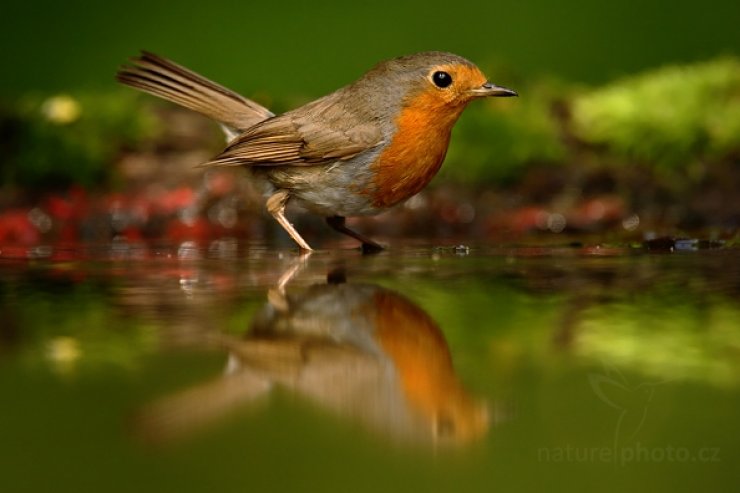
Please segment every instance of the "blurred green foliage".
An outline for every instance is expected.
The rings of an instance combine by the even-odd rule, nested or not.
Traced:
[[[725,298],[703,297],[701,303],[687,303],[685,290],[675,286],[661,286],[649,292],[649,296],[636,298],[631,304],[613,303],[590,306],[584,312],[576,347],[583,357],[607,360],[618,366],[636,368],[647,377],[660,381],[674,380],[705,381],[720,386],[735,386],[740,380],[740,361],[728,354],[736,354],[740,349],[740,309]]]
[[[492,99],[472,103],[455,128],[442,176],[460,183],[497,182],[512,180],[521,175],[529,164],[560,163],[567,157],[567,149],[561,137],[561,125],[556,117],[555,108],[563,100],[562,85],[554,82],[544,82],[522,88],[516,87],[522,97],[508,100]]]
[[[729,56],[697,64],[670,66],[650,71],[585,92],[576,86],[550,81],[527,85],[519,89],[521,97],[516,100],[487,100],[482,110],[471,105],[457,126],[443,173],[445,178],[464,183],[492,183],[516,179],[536,164],[563,164],[581,159],[577,142],[584,142],[595,146],[596,161],[603,163],[637,163],[648,168],[684,170],[698,160],[721,161],[740,151],[740,60]]]
[[[629,368],[646,378],[658,381],[678,380],[699,382],[729,388],[740,384],[740,363],[734,356],[740,349],[740,309],[725,296],[708,295],[712,282],[697,279],[690,290],[676,285],[658,286],[644,291],[640,297],[631,298],[627,284],[614,290],[605,290],[613,298],[607,302],[573,293],[559,292],[537,296],[525,289],[502,282],[467,281],[454,284],[455,289],[430,283],[420,283],[413,288],[414,296],[444,329],[453,352],[458,347],[470,357],[493,358],[492,365],[531,364],[552,370],[562,362],[553,350],[553,343],[563,337],[561,333],[572,334],[570,349],[589,363],[607,362],[623,368]],[[465,292],[453,304],[450,299],[450,292]],[[591,292],[597,292],[604,287],[589,281]]]
[[[740,149],[740,61],[735,58],[722,58],[693,65],[670,66],[621,80],[576,98],[572,104],[572,129],[576,136],[586,142],[604,146],[619,158],[651,165],[682,168],[698,158],[718,159]]]
[[[71,376],[77,372],[92,372],[108,369],[119,371],[135,371],[141,357],[154,350],[159,342],[155,325],[143,320],[141,316],[123,314],[109,303],[112,290],[110,285],[92,282],[76,284],[61,282],[50,282],[40,288],[36,284],[17,285],[11,283],[3,284],[0,305],[11,321],[11,326],[23,327],[25,344],[19,353],[24,365],[29,368],[48,367],[61,376]],[[17,299],[24,299],[20,304]]]
[[[16,104],[0,112],[0,146],[4,154],[0,171],[0,183],[35,188],[62,188],[74,184],[90,186],[108,183],[113,177],[113,163],[122,150],[143,148],[151,143],[158,133],[159,122],[135,93],[122,91],[106,94],[97,93],[61,94],[48,96],[30,95],[20,99]]]

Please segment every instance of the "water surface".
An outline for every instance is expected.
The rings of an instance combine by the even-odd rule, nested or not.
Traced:
[[[124,244],[0,250],[0,418],[0,456],[5,491],[139,491],[376,490],[477,491],[585,490],[724,491],[737,483],[740,389],[740,273],[738,250],[729,248],[657,253],[640,248],[572,245],[521,245],[461,248],[408,245],[367,257],[355,251],[320,251],[303,259],[294,252],[226,239],[206,244]]]

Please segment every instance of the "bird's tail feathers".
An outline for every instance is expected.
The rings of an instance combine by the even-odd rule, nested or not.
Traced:
[[[115,77],[119,82],[167,100],[171,101],[209,117],[226,127],[227,136],[234,133],[228,130],[243,131],[261,121],[274,116],[268,109],[167,59],[142,50],[140,56],[132,58],[129,64],[122,66]]]

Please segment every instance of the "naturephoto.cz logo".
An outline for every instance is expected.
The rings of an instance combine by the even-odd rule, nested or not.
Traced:
[[[631,463],[703,463],[720,462],[718,447],[704,447],[694,451],[686,447],[675,447],[671,445],[656,447],[647,447],[639,443],[618,448],[606,447],[576,447],[569,445],[562,447],[538,448],[538,461],[543,462],[603,462],[624,465]]]

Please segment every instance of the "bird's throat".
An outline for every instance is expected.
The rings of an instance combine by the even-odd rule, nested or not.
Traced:
[[[374,188],[371,193],[374,206],[380,208],[389,207],[409,198],[423,189],[437,173],[446,155],[452,128],[465,106],[437,106],[436,101],[422,93],[403,109],[396,120],[396,132],[392,140],[372,166],[374,173]]]

